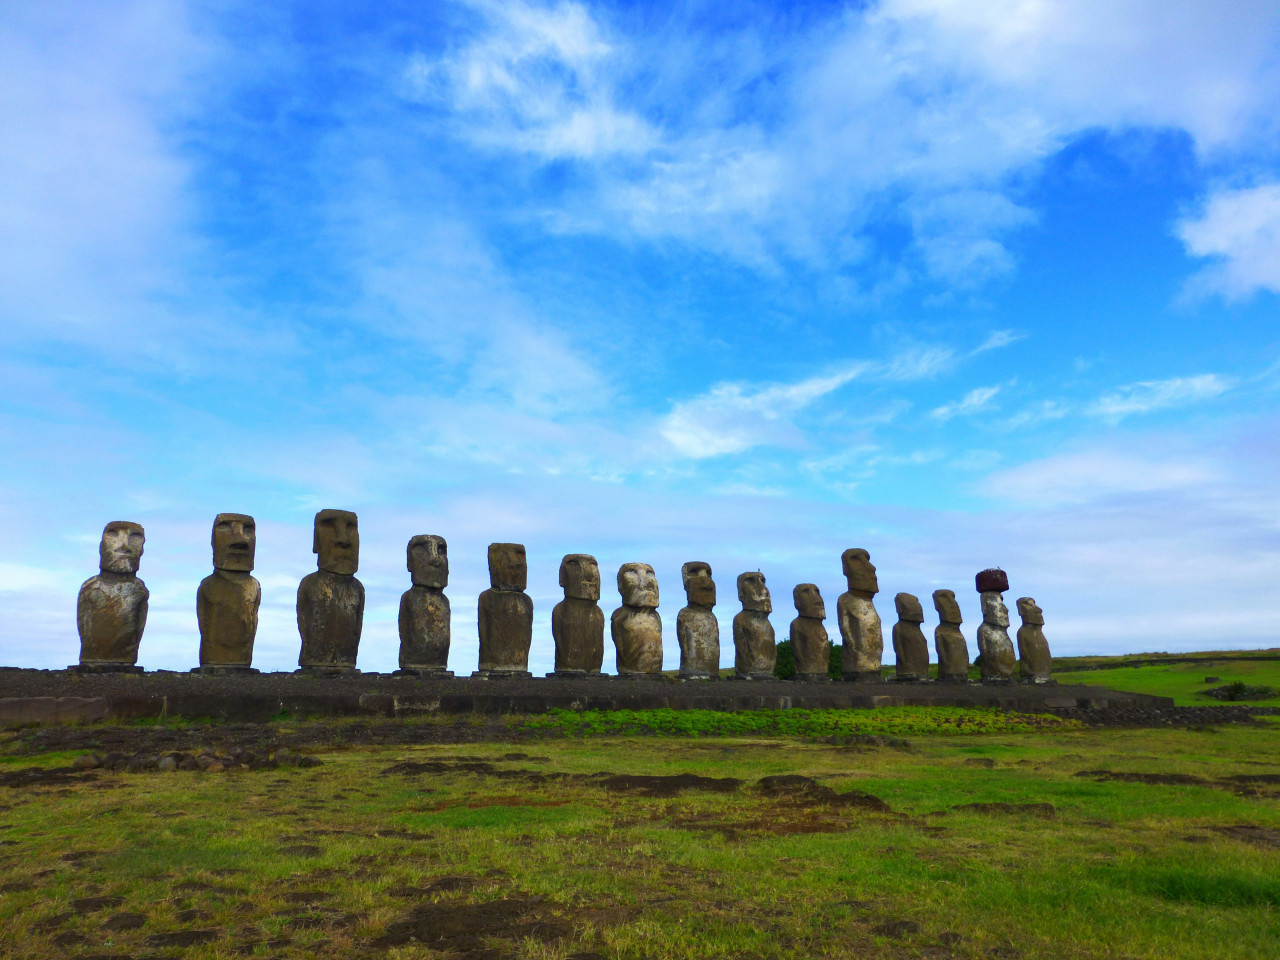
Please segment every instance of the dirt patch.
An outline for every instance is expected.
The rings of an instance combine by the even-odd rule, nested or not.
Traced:
[[[7,787],[15,789],[55,785],[64,785],[70,782],[97,780],[97,775],[72,767],[68,766],[51,768],[35,767],[26,767],[0,773],[0,787]]]
[[[899,919],[882,922],[871,928],[872,934],[890,939],[901,939],[918,933],[920,928],[917,922]]]
[[[294,844],[280,848],[281,852],[292,856],[313,857],[318,857],[323,855],[324,851],[321,847],[310,844]]]
[[[885,813],[893,812],[888,804],[879,798],[860,791],[851,791],[840,793],[808,777],[800,775],[778,775],[763,778],[757,782],[757,787],[765,796],[790,798],[817,804],[826,804],[859,807]]]
[[[417,942],[440,951],[460,954],[464,957],[480,956],[489,938],[517,942],[528,938],[547,943],[552,943],[568,938],[573,930],[568,920],[554,914],[551,905],[541,898],[505,898],[482,904],[431,903],[417,905],[406,915],[391,923],[383,935],[372,942],[374,948],[385,949]]]
[[[331,892],[319,890],[300,890],[286,892],[283,897],[287,902],[296,903],[314,903],[329,899],[333,896]]]
[[[176,931],[154,934],[147,937],[145,942],[147,946],[162,948],[171,947],[187,947],[212,941],[219,938],[222,934],[217,930],[208,929],[204,930],[196,930]]]
[[[1032,803],[978,802],[959,805],[951,808],[955,811],[962,811],[984,813],[1013,814],[1027,814],[1046,819],[1054,819],[1057,815],[1056,808],[1048,802]]]
[[[147,918],[141,914],[129,912],[115,914],[102,923],[102,929],[112,931],[124,931],[136,929],[144,925]]]
[[[71,905],[74,912],[80,915],[84,915],[110,908],[116,908],[123,905],[124,899],[120,897],[104,896],[90,897],[73,900]]]
[[[1166,774],[1097,770],[1087,770],[1076,772],[1075,777],[1089,777],[1099,781],[1127,782],[1147,784],[1213,786],[1212,782],[1197,776],[1185,774]]]
[[[601,777],[597,783],[605,789],[614,792],[634,794],[651,797],[674,797],[687,790],[718,793],[733,793],[742,785],[742,781],[734,778],[711,778],[688,774],[661,776],[615,774],[611,775],[595,775]]]
[[[1249,824],[1211,826],[1206,828],[1222,835],[1256,846],[1272,849],[1280,849],[1280,830]]]

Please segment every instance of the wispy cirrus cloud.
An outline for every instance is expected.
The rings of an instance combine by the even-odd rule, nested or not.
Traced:
[[[1096,417],[1115,422],[1129,416],[1148,413],[1164,409],[1187,406],[1215,398],[1232,389],[1236,384],[1235,380],[1215,374],[1205,374],[1196,376],[1153,381],[1142,381],[1122,387],[1101,397],[1087,408],[1087,412]]]
[[[1210,193],[1201,210],[1177,223],[1176,232],[1191,256],[1212,260],[1188,281],[1186,292],[1191,298],[1216,293],[1231,301],[1244,299],[1260,290],[1280,292],[1280,181],[1238,189],[1221,189]]]
[[[930,416],[941,421],[946,421],[958,416],[966,416],[982,412],[991,408],[992,402],[1001,389],[999,385],[976,388],[965,394],[960,400],[937,407],[931,411]]]

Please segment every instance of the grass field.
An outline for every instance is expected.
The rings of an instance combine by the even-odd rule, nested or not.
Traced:
[[[1172,697],[1177,705],[1186,706],[1220,704],[1224,702],[1207,696],[1204,690],[1240,682],[1249,687],[1269,687],[1274,692],[1273,696],[1247,696],[1233,702],[1243,705],[1280,706],[1280,660],[1258,661],[1238,659],[1227,653],[1205,656],[1193,662],[1130,666],[1122,665],[1100,669],[1055,672],[1058,683],[1076,683],[1105,686],[1121,690]],[[1093,662],[1105,664],[1119,659],[1088,658]]]
[[[17,735],[0,746],[0,886],[0,955],[31,957],[274,957],[781,958],[785,957],[1254,958],[1274,955],[1280,936],[1280,726],[1101,731],[987,716],[968,729],[937,711],[897,711],[892,738],[867,737],[877,710],[809,719],[832,743],[803,734],[627,737],[593,723],[591,736],[530,742],[320,750],[321,767],[231,772],[76,773],[21,787],[25,767],[65,767],[72,755],[20,753]]]

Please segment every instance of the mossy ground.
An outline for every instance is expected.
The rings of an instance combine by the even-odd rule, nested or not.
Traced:
[[[1056,672],[1055,676],[1061,685],[1075,683],[1102,686],[1126,691],[1172,697],[1178,706],[1202,706],[1232,702],[1242,705],[1280,706],[1280,660],[1260,661],[1239,659],[1226,652],[1215,657],[1206,656],[1189,663],[1148,664],[1135,666],[1120,665],[1098,669]],[[1276,696],[1244,698],[1237,701],[1225,701],[1206,696],[1205,690],[1240,682],[1250,687],[1269,687],[1276,692]]]
[[[108,773],[93,771],[59,784],[0,788],[0,956],[409,957],[807,958],[811,957],[1254,958],[1273,954],[1280,932],[1280,785],[1280,726],[1106,731],[986,724],[985,733],[929,733],[919,716],[909,746],[775,734],[725,736],[597,735],[535,742],[321,749],[324,766],[229,773]],[[607,788],[597,773],[735,778],[743,784],[731,792],[692,790],[668,796]],[[756,781],[779,774],[801,774],[841,793],[859,791],[883,799],[889,811],[801,795],[769,796]],[[0,769],[68,763],[64,754],[13,758]],[[1087,770],[1139,775],[1139,782],[1077,775]]]

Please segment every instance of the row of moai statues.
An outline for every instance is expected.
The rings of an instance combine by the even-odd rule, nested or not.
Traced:
[[[315,516],[313,543],[318,569],[300,581],[297,600],[301,671],[317,673],[354,673],[363,621],[364,587],[357,578],[360,533],[354,512],[324,509]],[[133,522],[111,522],[105,527],[100,545],[100,573],[82,586],[77,607],[82,671],[137,671],[137,652],[146,620],[148,591],[137,575],[145,541],[143,527]],[[251,663],[262,589],[253,574],[256,533],[252,516],[226,513],[215,518],[212,535],[214,571],[197,589],[201,673],[254,673]],[[447,545],[443,536],[419,535],[407,542],[407,565],[412,585],[400,598],[400,674],[446,676],[451,637]],[[526,593],[527,565],[524,545],[494,542],[487,550],[491,585],[478,600],[479,677],[527,677],[533,625],[533,601]],[[1031,597],[1017,600],[1022,619],[1016,654],[1008,633],[1009,616],[1002,597],[1009,583],[1003,570],[989,568],[976,576],[984,618],[977,635],[982,680],[992,682],[1049,682],[1051,665],[1042,612]],[[556,678],[602,677],[605,616],[600,607],[601,579],[597,559],[584,553],[564,556],[558,576],[565,598],[552,611]],[[657,677],[664,667],[657,577],[648,563],[626,563],[616,575],[621,604],[609,619],[618,676]],[[881,681],[884,638],[874,599],[880,588],[868,551],[856,547],[843,552],[842,565],[848,588],[837,600],[837,618],[842,641],[841,676],[850,681]],[[714,614],[716,587],[709,564],[692,560],[681,567],[688,604],[678,613],[676,631],[681,653],[680,678],[713,679],[720,676],[719,622]],[[764,575],[757,570],[736,578],[741,611],[734,617],[735,677],[749,680],[773,679],[777,653],[770,595]],[[789,627],[797,681],[826,681],[831,653],[823,598],[816,584],[803,582],[793,589],[796,616]],[[892,632],[898,682],[929,680],[929,655],[919,598],[901,592],[894,597],[898,618]],[[940,621],[935,634],[939,681],[967,682],[970,663],[954,591],[938,589],[932,596]]]

